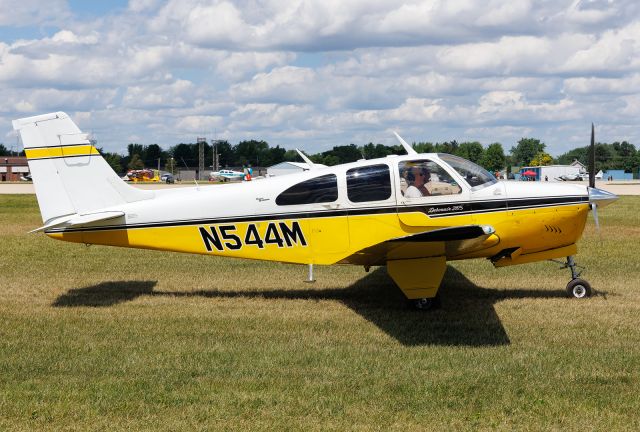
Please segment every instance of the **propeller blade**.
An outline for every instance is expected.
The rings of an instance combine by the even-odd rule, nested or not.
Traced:
[[[589,187],[595,188],[595,148],[594,129],[594,125],[592,122],[591,135],[591,141],[589,151],[588,165],[589,175]]]
[[[598,232],[600,232],[599,220],[598,217],[597,208],[597,204],[595,203],[591,203],[590,205],[593,213],[595,225]]]

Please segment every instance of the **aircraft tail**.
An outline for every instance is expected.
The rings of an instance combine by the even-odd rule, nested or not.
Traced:
[[[55,223],[58,218],[67,218],[71,215],[87,215],[108,207],[153,198],[155,193],[134,188],[121,180],[88,139],[64,112],[57,112],[12,121],[13,127],[20,134],[28,161],[43,221],[47,225]]]

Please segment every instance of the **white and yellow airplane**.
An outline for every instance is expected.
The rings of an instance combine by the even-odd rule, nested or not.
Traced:
[[[530,182],[500,182],[484,169],[464,159],[446,154],[418,154],[398,136],[408,154],[321,168],[312,166],[310,171],[248,183],[149,191],[123,183],[66,113],[58,112],[13,121],[13,126],[21,136],[32,175],[44,226],[34,231],[43,231],[52,238],[72,242],[184,252],[302,264],[313,265],[351,264],[369,267],[386,265],[389,274],[406,296],[418,309],[428,309],[437,304],[436,296],[449,260],[488,258],[498,267],[566,257],[573,278],[566,287],[570,295],[579,298],[591,295],[590,285],[580,278],[573,258],[590,209],[613,203],[617,196],[593,187],[569,184]]]

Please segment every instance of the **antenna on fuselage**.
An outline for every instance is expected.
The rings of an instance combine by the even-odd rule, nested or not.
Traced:
[[[308,164],[309,168],[309,170],[312,170],[316,168],[313,162],[305,155],[300,150],[296,148],[296,151],[304,161],[304,162]]]
[[[397,132],[393,131],[394,134],[400,143],[407,153],[409,155],[414,155],[418,153],[400,136]]]

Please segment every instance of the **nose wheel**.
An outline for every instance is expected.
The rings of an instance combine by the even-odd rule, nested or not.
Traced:
[[[579,278],[575,278],[568,283],[566,289],[569,296],[577,299],[589,297],[592,295],[592,289],[589,283],[584,280]]]
[[[578,265],[576,264],[573,256],[568,256],[567,259],[566,264],[564,264],[564,268],[568,268],[571,270],[572,280],[567,284],[566,289],[569,296],[577,299],[586,298],[591,296],[593,291],[589,283],[585,280],[580,278],[581,271],[578,271]]]

